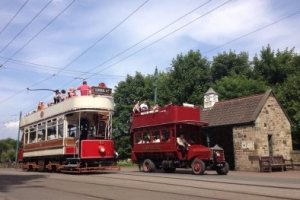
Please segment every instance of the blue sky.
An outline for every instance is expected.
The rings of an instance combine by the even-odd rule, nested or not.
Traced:
[[[294,0],[217,0],[213,1],[205,0],[129,0],[125,1],[109,0],[14,0],[0,0],[0,89],[1,93],[0,106],[0,139],[11,137],[16,139],[18,132],[18,121],[20,112],[26,114],[36,109],[38,101],[51,102],[54,94],[48,91],[32,92],[26,89],[67,89],[72,86],[77,88],[85,78],[90,86],[97,85],[101,82],[105,82],[107,86],[113,88],[128,75],[134,75],[136,71],[140,72],[145,75],[154,73],[156,66],[160,72],[171,66],[171,61],[179,54],[185,54],[190,50],[198,50],[210,60],[219,53],[232,50],[238,53],[244,51],[249,53],[250,59],[264,47],[270,44],[272,49],[282,50],[295,47],[295,52],[300,53],[300,0]]]

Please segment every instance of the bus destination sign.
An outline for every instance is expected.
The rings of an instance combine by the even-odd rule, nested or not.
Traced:
[[[97,95],[111,95],[112,91],[112,89],[110,88],[94,87],[92,87],[92,94]]]

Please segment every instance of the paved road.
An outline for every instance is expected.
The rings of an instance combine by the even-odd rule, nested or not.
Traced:
[[[73,174],[30,172],[12,169],[0,169],[0,200],[32,200],[39,199],[48,200],[52,199],[61,200],[83,200],[87,199],[92,200],[96,199],[111,200],[158,200],[162,199],[183,200],[216,199],[241,199],[245,200],[249,199],[300,199],[300,171],[293,171],[268,173],[246,172],[238,172],[230,171],[228,175],[224,176],[217,175],[215,172],[206,172],[206,174],[201,176],[193,175],[190,170],[179,170],[175,173],[165,173],[161,171],[154,173],[149,173],[139,172],[137,168],[122,168],[121,171],[104,172],[98,173],[77,175]]]

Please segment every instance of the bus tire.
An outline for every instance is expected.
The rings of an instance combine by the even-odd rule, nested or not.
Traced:
[[[203,161],[197,158],[195,158],[192,163],[191,166],[193,173],[197,175],[203,175],[205,170],[205,165]]]
[[[217,168],[217,170],[216,170],[219,175],[226,175],[228,173],[229,169],[229,165],[226,161],[225,164],[222,168]]]
[[[143,171],[146,172],[154,172],[155,170],[155,164],[149,159],[145,159],[143,162]]]

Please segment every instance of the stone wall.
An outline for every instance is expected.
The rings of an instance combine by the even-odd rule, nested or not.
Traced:
[[[291,157],[292,146],[291,131],[290,123],[277,101],[272,95],[267,100],[256,120],[254,125],[243,126],[235,127],[233,129],[233,137],[235,157],[235,169],[242,171],[259,171],[259,167],[258,158],[260,156],[279,155],[283,155],[284,159],[290,159]],[[272,152],[270,152],[269,139],[271,140],[270,144],[272,145]]]
[[[300,162],[300,150],[293,150],[291,153],[291,158],[294,160],[292,161],[299,162]]]

